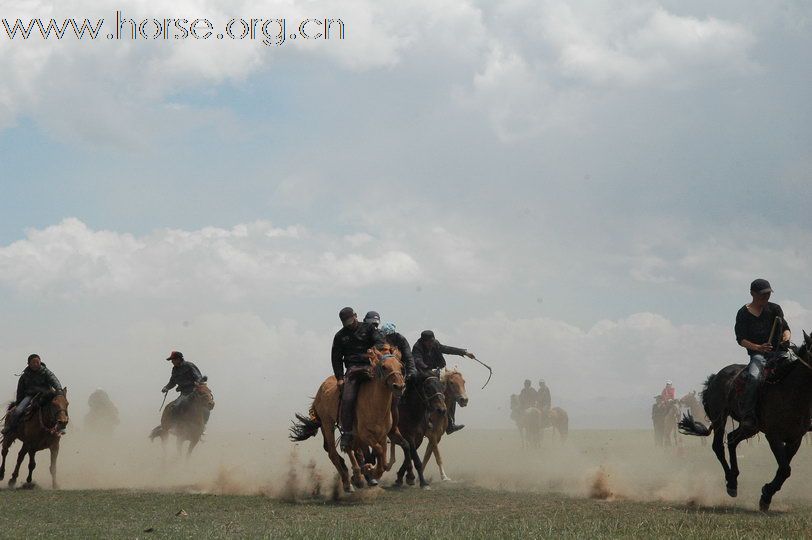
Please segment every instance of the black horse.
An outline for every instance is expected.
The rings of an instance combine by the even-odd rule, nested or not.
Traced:
[[[786,367],[786,373],[777,380],[764,384],[759,394],[757,416],[758,431],[746,431],[739,427],[728,434],[727,441],[730,458],[730,466],[725,459],[723,438],[725,426],[728,416],[740,421],[741,414],[736,393],[736,384],[746,366],[739,364],[729,365],[707,379],[702,396],[703,407],[711,422],[710,429],[693,419],[689,412],[679,424],[682,434],[702,436],[714,434],[712,447],[724,470],[727,492],[732,497],[737,496],[737,478],[739,474],[736,452],[737,444],[760,432],[764,433],[777,462],[778,468],[774,479],[763,486],[759,506],[762,511],[768,511],[773,496],[782,486],[791,473],[790,464],[810,426],[812,399],[812,338],[803,331],[804,343],[799,347],[791,346],[792,351],[797,355],[797,360]]]
[[[403,475],[407,473],[407,481],[410,485],[414,482],[413,464],[419,477],[420,485],[423,489],[428,486],[423,473],[423,465],[417,452],[429,426],[429,422],[438,422],[446,415],[445,395],[438,375],[431,371],[419,373],[409,380],[404,395],[399,404],[399,412],[398,431],[408,443],[408,452],[404,449],[404,462],[397,473],[396,486],[401,486],[403,482]]]

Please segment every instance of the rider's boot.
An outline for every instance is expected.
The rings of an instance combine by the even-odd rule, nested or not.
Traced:
[[[446,434],[451,434],[464,428],[466,426],[463,424],[449,424],[446,430]]]

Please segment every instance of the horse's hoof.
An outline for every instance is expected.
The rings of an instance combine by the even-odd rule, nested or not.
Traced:
[[[409,478],[407,477],[406,481],[407,485],[412,486],[416,485],[415,484],[415,479],[413,478]]]
[[[379,482],[374,478],[371,478],[367,479],[367,486],[370,487],[375,487],[379,485]]]
[[[444,482],[453,482],[451,478],[447,476],[445,476],[440,479]]]
[[[423,490],[431,490],[431,486],[427,483],[425,484],[423,484],[419,487]]]
[[[351,494],[355,491],[353,486],[351,485],[347,486],[345,486],[344,489],[343,488],[345,494]]]
[[[766,500],[763,495],[760,499],[759,504],[759,510],[762,512],[768,512],[770,507],[771,501],[767,500]]]
[[[726,489],[727,493],[729,496],[734,498],[737,497],[737,488],[733,487],[734,488],[728,487]]]
[[[9,480],[8,485],[10,487],[14,487],[16,484],[16,480],[12,479],[13,480]]]
[[[37,487],[35,483],[31,482],[25,482],[27,483],[23,484],[22,489],[26,489],[28,490],[33,489]]]
[[[398,489],[403,488],[403,484],[402,480],[396,480],[392,485],[393,488],[397,488]]]

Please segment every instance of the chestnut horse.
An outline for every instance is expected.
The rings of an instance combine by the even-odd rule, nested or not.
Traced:
[[[387,346],[381,352],[374,348],[369,350],[371,380],[361,384],[358,393],[353,431],[355,435],[348,453],[353,470],[352,483],[359,487],[363,485],[362,473],[369,485],[375,485],[386,469],[386,439],[393,425],[391,405],[393,396],[401,396],[405,385],[398,351]],[[321,430],[324,449],[340,475],[343,489],[348,493],[353,491],[347,467],[336,446],[335,431],[339,416],[340,392],[335,376],[329,376],[320,386],[310,408],[308,417],[298,414],[290,430],[290,439],[296,443],[314,436]],[[367,464],[362,471],[356,454],[363,455],[370,447],[375,459],[375,465]]]
[[[200,440],[205,428],[205,411],[212,411],[215,405],[213,395],[205,379],[196,385],[189,402],[182,411],[176,414],[172,406],[167,406],[164,410],[161,417],[161,424],[153,429],[150,435],[150,440],[160,437],[163,447],[165,448],[168,436],[171,432],[176,436],[178,455],[182,454],[182,446],[185,441],[189,442],[186,458],[190,457],[193,450]]]
[[[69,421],[68,412],[67,387],[61,390],[53,391],[35,400],[39,405],[35,404],[31,414],[26,418],[22,419],[15,430],[4,437],[2,441],[2,464],[0,464],[0,480],[4,478],[6,459],[9,448],[17,438],[22,442],[22,447],[18,455],[16,465],[9,482],[9,486],[15,486],[22,462],[26,454],[29,454],[28,475],[25,483],[31,486],[33,472],[36,466],[35,453],[46,448],[50,450],[50,469],[53,489],[58,489],[58,484],[56,478],[60,439]],[[11,419],[7,416],[6,425]]]
[[[568,433],[568,415],[565,410],[559,407],[552,407],[551,409],[543,411],[542,422],[542,428],[553,427],[558,434],[562,443],[566,441]]]
[[[440,374],[440,380],[443,386],[443,389],[447,410],[454,401],[461,407],[466,407],[469,401],[466,390],[464,377],[458,369],[443,369]],[[443,416],[438,422],[433,423],[431,427],[426,433],[426,437],[429,441],[423,458],[423,465],[424,471],[429,459],[434,455],[440,471],[442,481],[449,481],[452,479],[446,475],[443,466],[442,458],[439,451],[439,443],[447,428],[448,424],[447,416]]]

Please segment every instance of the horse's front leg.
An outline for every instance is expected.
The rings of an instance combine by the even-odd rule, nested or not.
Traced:
[[[0,452],[2,455],[2,464],[0,464],[0,481],[4,478],[5,473],[6,459],[10,445],[11,445],[11,441],[4,438],[2,442],[2,448]]]
[[[59,440],[57,440],[55,444],[51,446],[50,451],[50,471],[52,478],[52,489],[59,489],[57,479],[57,460],[59,452]]]
[[[27,475],[26,483],[30,485],[32,482],[32,478],[33,472],[36,466],[35,455],[37,450],[30,450],[29,453],[28,476]]]
[[[762,494],[760,498],[759,505],[760,510],[764,512],[768,511],[770,506],[773,495],[780,490],[783,484],[791,475],[791,468],[790,463],[801,444],[802,438],[786,444],[783,441],[776,439],[767,438],[777,463],[778,467],[774,478],[771,482],[764,485],[762,489]]]
[[[363,488],[363,477],[360,465],[355,454],[355,449],[351,449],[347,454],[350,460],[350,464],[353,472],[351,478],[352,485],[357,488]]]
[[[187,461],[191,456],[193,450],[199,442],[200,441],[200,437],[199,436],[189,441],[189,445],[185,457]]]
[[[24,443],[18,454],[16,465],[8,484],[10,486],[14,486],[16,483],[19,474],[19,470],[26,453],[28,452],[28,445]]]

